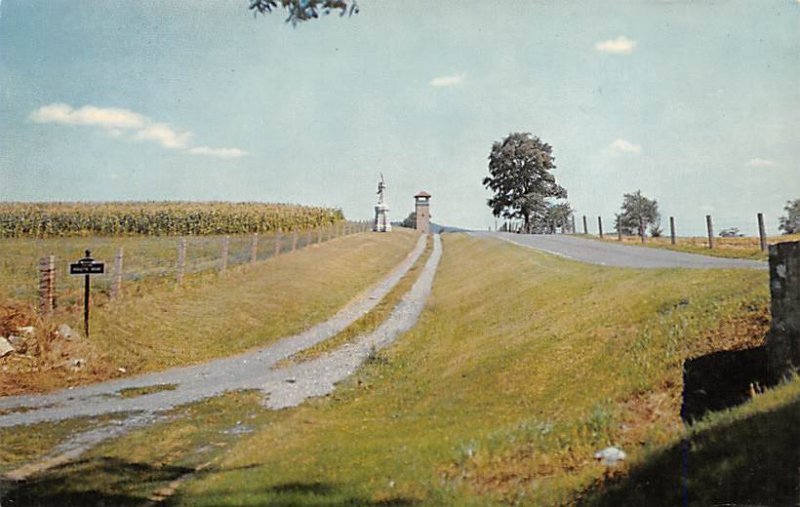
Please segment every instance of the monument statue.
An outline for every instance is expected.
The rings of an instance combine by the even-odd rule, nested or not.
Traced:
[[[391,225],[388,218],[389,207],[385,204],[386,190],[387,186],[383,175],[381,172],[381,178],[378,184],[378,203],[375,207],[375,218],[373,226],[373,231],[378,232],[391,232]]]
[[[378,189],[377,193],[379,197],[378,200],[378,204],[385,204],[385,193],[386,185],[385,183],[383,174],[381,172],[381,179],[378,184]]]

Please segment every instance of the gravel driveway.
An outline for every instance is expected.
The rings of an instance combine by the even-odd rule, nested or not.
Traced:
[[[626,245],[565,235],[532,235],[496,232],[472,231],[471,235],[481,238],[497,238],[577,261],[613,267],[648,268],[734,268],[767,269],[767,262],[750,260],[713,257],[674,251],[665,249]]]
[[[435,235],[433,251],[418,280],[386,320],[376,331],[319,358],[283,369],[274,369],[275,364],[297,352],[334,336],[374,307],[402,278],[424,251],[426,239],[423,235],[408,257],[385,278],[368,290],[364,296],[347,306],[330,319],[300,334],[286,338],[271,346],[247,353],[194,366],[177,368],[155,373],[39,395],[12,396],[0,399],[0,410],[13,411],[0,417],[0,427],[55,421],[82,416],[97,416],[110,413],[137,412],[135,422],[141,424],[142,415],[153,414],[178,406],[241,389],[260,389],[266,394],[266,405],[275,409],[297,405],[310,396],[318,396],[330,392],[336,383],[351,374],[368,356],[371,350],[383,347],[415,324],[428,296],[441,253],[440,237]],[[175,388],[131,398],[122,398],[119,392],[123,389],[155,386],[174,383]]]

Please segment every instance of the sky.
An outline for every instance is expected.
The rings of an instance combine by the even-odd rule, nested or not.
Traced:
[[[747,234],[756,233],[756,213],[764,212],[768,233],[775,234],[786,201],[800,197],[800,0],[591,0],[583,1],[359,0],[360,13],[349,18],[332,15],[293,27],[284,23],[285,13],[254,17],[246,0],[165,2],[148,0],[2,0],[0,7],[0,201],[224,200],[297,203],[341,208],[349,219],[371,218],[381,172],[385,175],[391,219],[400,220],[413,210],[413,196],[422,189],[430,193],[432,221],[451,226],[482,229],[495,226],[483,184],[491,145],[513,132],[530,132],[553,146],[558,178],[578,216],[603,217],[608,231],[625,194],[638,190],[658,201],[664,224],[674,215],[679,234],[703,235],[706,214],[713,215],[716,228],[737,227]]]

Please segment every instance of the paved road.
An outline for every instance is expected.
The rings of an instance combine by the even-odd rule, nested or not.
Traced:
[[[471,235],[482,238],[497,238],[574,260],[606,266],[638,268],[696,268],[700,269],[721,268],[767,269],[767,262],[739,259],[730,259],[678,252],[665,249],[626,245],[565,235],[529,235],[495,232],[473,231]]]

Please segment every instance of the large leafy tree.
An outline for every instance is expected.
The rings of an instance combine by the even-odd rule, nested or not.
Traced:
[[[489,175],[483,179],[483,184],[495,193],[487,202],[495,217],[519,218],[523,220],[523,231],[530,232],[534,222],[546,221],[549,199],[567,197],[567,191],[557,183],[551,171],[556,168],[551,146],[529,133],[511,133],[504,139],[493,144],[489,157]]]
[[[295,25],[300,22],[318,18],[322,14],[326,15],[334,11],[338,11],[341,17],[347,14],[351,15],[359,12],[356,0],[250,0],[250,9],[257,13],[266,14],[278,9],[280,7],[286,10],[288,14],[286,21]]]
[[[780,217],[780,223],[779,227],[783,232],[785,234],[791,234],[800,233],[800,199],[796,199],[793,201],[788,201],[784,209],[787,213],[787,216]]]
[[[658,209],[657,201],[649,199],[642,194],[639,189],[635,192],[630,194],[624,194],[621,209],[621,213],[615,215],[615,221],[617,230],[627,235],[631,235],[635,233],[641,236],[645,235],[645,231],[649,226],[651,235],[658,236],[661,234],[660,223],[660,213]]]

